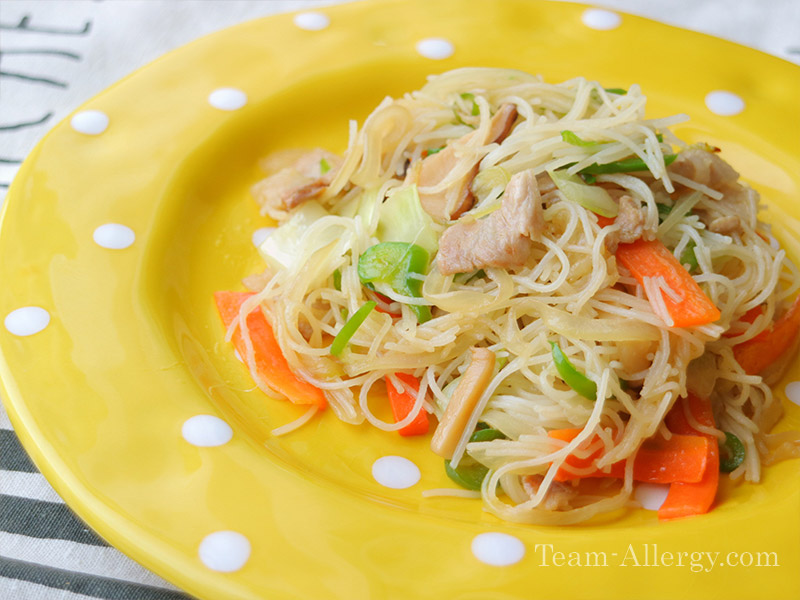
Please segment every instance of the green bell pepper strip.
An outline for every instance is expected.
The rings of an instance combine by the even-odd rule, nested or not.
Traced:
[[[488,468],[468,456],[464,456],[459,462],[458,467],[454,469],[451,467],[449,458],[444,460],[445,472],[450,479],[460,486],[469,490],[477,491],[481,489],[481,485],[488,472]]]
[[[331,345],[330,353],[334,356],[339,356],[343,351],[352,337],[365,320],[369,314],[378,304],[374,301],[368,301],[358,309],[342,327],[335,337]]]
[[[359,257],[358,266],[359,277],[363,284],[367,285],[377,282],[385,283],[391,286],[393,290],[399,294],[414,297],[421,297],[422,280],[411,275],[424,275],[427,269],[428,261],[428,251],[417,245],[404,242],[383,242],[370,247]],[[431,319],[430,307],[425,305],[409,305],[410,310],[415,314],[419,323],[423,323]]]
[[[481,489],[482,482],[488,472],[488,468],[466,454],[459,463],[457,468],[452,468],[448,459],[444,461],[446,473],[450,479],[460,486],[470,490],[476,491]],[[470,438],[469,442],[483,442],[507,438],[504,434],[498,430],[484,427],[477,429]]]
[[[721,472],[730,473],[741,465],[745,458],[745,447],[738,437],[729,432],[725,432],[726,440],[720,449],[720,456],[719,469]]]
[[[491,441],[497,439],[506,439],[506,437],[503,433],[498,430],[490,428],[483,428],[474,432],[470,438],[469,442],[482,442]]]
[[[591,175],[645,171],[650,170],[641,158],[635,157],[609,163],[601,164],[595,163],[579,171],[580,174],[593,174]],[[677,158],[677,154],[668,154],[664,156],[664,165],[668,166]]]
[[[591,380],[575,368],[560,348],[557,343],[551,341],[552,353],[553,358],[557,371],[564,382],[570,387],[581,395],[591,400],[596,400],[597,392],[597,385]]]

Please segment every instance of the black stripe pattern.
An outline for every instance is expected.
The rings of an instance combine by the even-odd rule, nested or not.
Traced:
[[[40,83],[62,88],[67,88],[68,86],[66,82],[61,81],[45,77],[23,74],[25,73],[21,73],[6,71],[0,71],[0,77],[4,77],[16,79],[32,83]]]
[[[0,470],[34,473],[39,472],[19,442],[17,437],[14,432],[10,430],[0,429]]]
[[[97,546],[109,546],[106,542],[79,520],[65,504],[42,501],[28,498],[5,495],[0,495],[0,528],[9,533],[44,539],[60,539]]]
[[[10,24],[0,23],[0,30],[9,30],[25,32],[42,33],[46,33],[54,35],[81,36],[88,35],[91,31],[92,22],[88,21],[84,22],[83,27],[79,29],[70,29],[42,26],[36,26],[31,24],[31,15],[26,15],[21,18],[17,24]]]
[[[14,48],[12,49],[0,49],[0,58],[4,55],[48,55],[62,57],[74,60],[81,60],[81,55],[75,52],[57,49],[39,48]]]
[[[181,592],[91,575],[0,557],[0,576],[29,582],[78,594],[109,600],[190,600],[189,596]]]
[[[22,129],[27,127],[31,127],[39,125],[44,123],[48,120],[53,116],[53,112],[48,112],[38,120],[32,121],[22,122],[9,125],[0,125],[0,131],[10,131]]]

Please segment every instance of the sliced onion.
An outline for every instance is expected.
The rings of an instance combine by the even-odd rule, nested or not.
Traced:
[[[548,173],[555,184],[568,200],[572,201],[597,214],[606,217],[616,217],[619,209],[617,204],[606,190],[601,187],[584,183],[578,174],[569,175],[565,170],[549,170]]]

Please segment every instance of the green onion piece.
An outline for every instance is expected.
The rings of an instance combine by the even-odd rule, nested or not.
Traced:
[[[453,481],[460,486],[469,490],[477,491],[481,489],[481,485],[488,472],[488,468],[482,464],[468,456],[464,456],[459,462],[458,467],[454,469],[451,467],[449,458],[444,461],[446,475]]]
[[[470,186],[472,192],[476,199],[476,204],[484,201],[492,192],[496,193],[498,197],[502,195],[512,176],[504,167],[494,166],[485,169],[481,169],[474,178]],[[481,209],[480,214],[470,213],[476,219],[485,214]],[[499,204],[497,201],[491,204]]]
[[[479,269],[479,270],[471,274],[465,283],[468,283],[476,279],[482,278],[486,278],[486,274],[483,269]]]
[[[569,130],[562,130],[561,133],[562,140],[572,145],[582,147],[592,147],[597,146],[601,144],[601,142],[593,141],[588,141],[584,140],[577,135],[573,132]]]
[[[470,93],[460,93],[460,97],[465,100],[471,101],[472,105],[471,112],[469,113],[473,116],[476,116],[480,114],[479,108],[475,100],[474,94]]]
[[[582,178],[585,183],[590,185],[596,183],[597,180],[595,176],[591,174],[583,174],[583,173],[579,175]]]
[[[340,270],[336,269],[333,273],[333,278],[334,286],[337,291],[341,291],[341,283],[342,275]]]
[[[628,91],[622,88],[605,88],[605,91],[609,93],[620,95],[626,95]]]
[[[588,399],[595,400],[597,395],[597,387],[595,383],[575,368],[560,348],[556,342],[550,342],[552,349],[552,356],[558,372],[563,381],[574,390]]]
[[[605,174],[631,172],[643,171],[647,171],[648,167],[642,159],[636,157],[608,163],[602,164],[595,163],[581,170],[581,174],[589,173],[594,175],[599,174]],[[664,156],[664,163],[667,167],[677,158],[677,154],[668,154]]]
[[[659,217],[659,223],[663,222],[667,216],[671,213],[673,207],[660,203],[656,203],[657,208]]]
[[[466,285],[476,279],[485,278],[486,274],[484,270],[480,268],[480,270],[469,273],[458,273],[454,275],[453,281],[458,284],[462,285]]]
[[[358,272],[361,282],[367,286],[374,282],[381,282],[389,285],[399,294],[414,297],[422,297],[422,279],[412,275],[424,275],[427,269],[428,261],[428,251],[418,245],[405,242],[383,242],[370,247],[359,257],[358,266]],[[431,319],[430,307],[425,305],[409,305],[410,310],[414,313],[421,324]]]
[[[664,139],[662,134],[660,133],[656,134],[656,136],[659,143],[663,143],[663,139]]]
[[[324,174],[328,172],[331,168],[330,164],[328,162],[325,158],[321,158],[320,161],[320,170],[321,174]]]
[[[504,367],[509,361],[509,356],[499,355],[497,357],[496,355],[496,360],[495,364],[498,371]]]
[[[440,146],[440,147],[429,149],[426,150],[426,156],[430,156],[437,153],[441,151],[446,146]]]
[[[497,439],[506,439],[506,437],[503,433],[498,430],[490,428],[484,428],[475,431],[470,438],[469,442],[482,442],[491,441]]]
[[[368,301],[357,310],[337,334],[334,339],[331,346],[330,353],[334,356],[339,356],[342,352],[352,337],[365,320],[369,314],[378,304],[374,301]]]
[[[739,438],[730,432],[725,432],[726,440],[724,444],[720,447],[720,463],[719,468],[721,472],[730,473],[741,465],[745,458],[745,447]]]
[[[680,261],[682,265],[688,265],[690,273],[695,271],[699,266],[695,252],[696,243],[693,239],[687,243],[685,248],[681,254]]]

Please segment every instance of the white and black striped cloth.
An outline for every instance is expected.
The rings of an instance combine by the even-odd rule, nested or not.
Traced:
[[[190,600],[189,596],[111,547],[74,515],[38,471],[20,444],[4,410],[0,406],[0,598],[12,600],[86,600],[98,598],[114,600]]]

